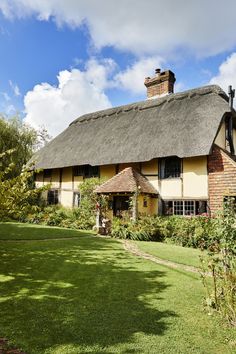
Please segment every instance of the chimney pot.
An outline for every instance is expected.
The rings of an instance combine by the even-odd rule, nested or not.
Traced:
[[[159,74],[161,71],[161,70],[162,69],[158,68],[156,69],[155,70],[155,74]]]

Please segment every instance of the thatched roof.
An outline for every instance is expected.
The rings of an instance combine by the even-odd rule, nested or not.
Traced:
[[[42,149],[33,157],[37,168],[55,168],[86,164],[99,165],[148,161],[154,158],[170,156],[186,157],[208,155],[210,151],[225,112],[229,111],[226,94],[217,86],[206,86],[181,93],[171,94],[162,98],[152,99],[131,104],[84,115],[72,122],[69,127]]]
[[[119,193],[133,193],[137,191],[140,193],[151,194],[158,194],[157,190],[153,186],[148,180],[148,179],[131,167],[127,167],[119,173],[95,189],[95,192],[100,194]]]

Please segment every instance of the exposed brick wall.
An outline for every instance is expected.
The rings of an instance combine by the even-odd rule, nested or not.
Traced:
[[[225,196],[236,195],[236,162],[228,155],[229,154],[217,146],[215,144],[213,148],[212,154],[208,156],[208,176],[209,196],[209,200],[210,212],[214,214],[216,212],[221,208],[223,204],[223,200]]]

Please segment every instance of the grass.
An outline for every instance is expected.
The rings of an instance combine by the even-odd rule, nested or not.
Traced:
[[[34,238],[41,238],[47,233],[49,238],[56,238],[59,229],[13,224],[0,224],[0,231],[0,272],[0,337],[6,337],[16,346],[31,354],[121,353],[206,354],[224,354],[235,353],[235,330],[222,324],[218,317],[209,315],[203,311],[201,303],[203,292],[201,282],[197,275],[172,269],[135,257],[124,251],[121,243],[116,240],[100,238],[88,233],[75,232],[73,239],[61,240],[9,242],[5,241],[9,231],[15,237],[30,238],[29,233],[34,232]],[[69,231],[61,229],[64,236]]]
[[[158,242],[133,241],[141,251],[148,253],[157,257],[163,259],[182,264],[196,267],[200,267],[200,261],[199,256],[202,255],[202,251],[198,249],[188,248],[170,244]]]
[[[71,229],[67,229],[58,227],[51,227],[39,225],[27,224],[9,222],[7,223],[0,223],[0,239],[3,240],[44,240],[62,238],[70,238],[74,237],[77,238],[82,235],[87,234],[92,234],[88,231],[80,231]]]

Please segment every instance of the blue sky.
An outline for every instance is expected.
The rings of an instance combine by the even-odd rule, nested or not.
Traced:
[[[143,83],[145,76],[151,76],[157,67],[174,71],[177,79],[176,90],[180,91],[212,83],[220,84],[226,91],[228,84],[236,85],[236,37],[234,33],[234,11],[236,6],[233,0],[226,9],[223,5],[216,8],[213,1],[189,1],[188,6],[181,0],[177,1],[169,0],[152,0],[136,2],[132,0],[120,0],[118,9],[117,2],[110,0],[90,0],[86,2],[78,0],[42,0],[38,2],[31,0],[1,0],[0,7],[0,112],[8,116],[18,113],[26,122],[36,127],[45,126],[51,135],[55,135],[66,127],[76,117],[87,112],[145,99],[146,95]]]

